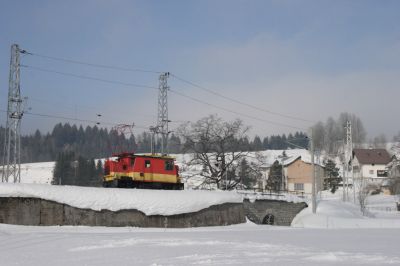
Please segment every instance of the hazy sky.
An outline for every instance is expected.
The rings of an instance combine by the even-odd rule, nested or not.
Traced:
[[[21,48],[34,53],[94,63],[169,72],[223,95],[275,112],[303,118],[312,121],[325,120],[329,116],[337,117],[341,111],[353,112],[362,119],[370,137],[384,133],[390,138],[399,131],[400,71],[400,1],[254,1],[213,0],[209,1],[100,1],[34,1],[2,0],[0,6],[0,110],[6,110],[7,99],[10,47],[11,43],[18,43]],[[137,88],[69,77],[28,68],[21,68],[21,89],[23,96],[29,97],[28,106],[36,113],[93,120],[97,119],[96,113],[102,114],[100,122],[131,123],[147,127],[156,123],[157,89]],[[270,121],[307,129],[311,123],[270,114],[231,102],[170,77],[169,82],[172,89],[198,99],[246,115],[241,116],[185,98],[171,92],[169,96],[169,116],[172,121],[196,120],[209,114],[217,113],[225,119],[242,118],[252,129],[252,134],[266,135],[293,132],[297,129],[266,122]],[[22,64],[52,70],[154,87],[158,87],[158,74],[100,69],[54,61],[39,57],[26,55],[21,58]],[[38,128],[45,131],[61,120],[26,115],[22,123],[23,132],[31,132]],[[0,121],[4,126],[5,112],[0,114]],[[171,124],[172,129],[177,126],[176,122]],[[143,131],[138,127],[135,132]]]

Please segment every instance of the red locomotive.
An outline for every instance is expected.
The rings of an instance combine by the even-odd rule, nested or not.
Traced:
[[[123,153],[115,155],[116,159],[109,159],[105,161],[104,170],[105,174],[103,180],[103,187],[136,188],[181,190],[185,187],[184,186],[179,175],[179,169],[177,165],[174,164],[174,157],[154,155],[137,155],[133,153]]]

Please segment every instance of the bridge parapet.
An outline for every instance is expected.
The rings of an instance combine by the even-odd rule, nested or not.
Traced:
[[[266,224],[286,226],[290,226],[292,221],[297,214],[302,210],[309,206],[304,202],[294,203],[285,201],[264,199],[262,200],[255,200],[253,203],[248,200],[244,200],[244,207],[247,218],[251,221],[257,224]]]

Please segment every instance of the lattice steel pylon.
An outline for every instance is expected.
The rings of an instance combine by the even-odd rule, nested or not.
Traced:
[[[157,132],[161,134],[161,154],[167,154],[167,149],[169,129],[168,128],[168,122],[170,122],[168,119],[168,105],[167,92],[169,88],[168,85],[167,80],[170,74],[169,72],[165,72],[160,75],[159,80],[159,84],[158,107],[158,115],[157,128]]]
[[[352,171],[352,155],[353,149],[352,138],[352,134],[351,121],[348,120],[345,127],[346,133],[346,138],[344,154],[345,154],[345,169],[346,174],[344,182],[343,193],[343,198],[345,201],[349,200],[348,190],[349,184],[349,177],[350,173],[354,173]],[[353,192],[354,190],[354,180],[352,180],[353,186]]]
[[[10,177],[12,177],[14,183],[20,182],[20,135],[21,119],[23,115],[23,101],[20,92],[20,53],[25,53],[25,51],[20,49],[17,44],[12,44],[11,49],[10,69],[9,78],[8,105],[7,112],[7,118],[5,136],[3,158],[2,182],[8,182]]]

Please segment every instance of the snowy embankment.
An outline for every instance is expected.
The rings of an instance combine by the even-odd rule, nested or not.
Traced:
[[[289,202],[297,203],[304,202],[308,202],[308,198],[298,196],[294,194],[284,193],[277,193],[259,192],[255,192],[243,190],[237,190],[237,193],[244,195],[244,199],[248,199],[250,202],[254,202],[257,200],[273,200]]]
[[[243,200],[242,196],[234,192],[210,191],[197,191],[187,190],[177,191],[155,190],[122,189],[104,188],[96,188],[69,186],[54,186],[34,184],[3,184],[0,184],[0,197],[24,197],[39,198],[65,204],[82,209],[90,209],[98,211],[104,209],[114,211],[129,209],[136,209],[148,215],[174,215],[178,214],[196,212],[214,205],[218,205],[226,203],[241,203]]]
[[[371,211],[366,211],[368,215],[363,216],[358,205],[348,202],[342,202],[339,197],[326,198],[318,202],[316,214],[312,214],[312,209],[311,205],[299,213],[292,222],[292,227],[317,228],[400,228],[400,212],[394,210],[381,212]],[[369,196],[367,200],[367,210],[368,210],[371,205],[378,205],[387,210],[393,210],[387,208],[388,205],[395,205],[396,196],[378,195],[376,196]]]

